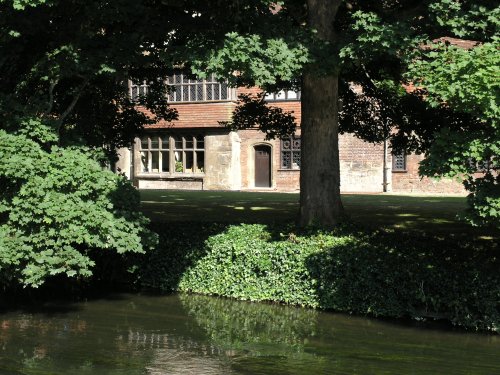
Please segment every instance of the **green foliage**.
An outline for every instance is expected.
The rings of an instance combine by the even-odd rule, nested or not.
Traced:
[[[0,151],[0,272],[3,283],[20,283],[25,286],[38,286],[51,276],[87,277],[93,269],[102,269],[112,256],[100,254],[106,250],[120,254],[128,252],[143,252],[155,244],[155,235],[145,228],[149,221],[138,211],[140,196],[125,178],[104,170],[104,165],[113,164],[117,147],[128,147],[146,124],[154,123],[161,119],[170,120],[177,116],[164,101],[166,86],[156,78],[166,75],[167,67],[156,55],[148,54],[147,49],[161,34],[152,18],[159,10],[145,2],[120,1],[111,5],[98,1],[67,0],[6,0],[0,2],[0,29],[8,31],[0,34]],[[128,78],[135,80],[151,82],[147,95],[142,95],[133,102],[126,91]],[[123,32],[120,24],[137,24],[133,32]],[[148,116],[136,105],[148,108]],[[149,19],[139,26],[138,19]]]
[[[90,151],[79,147],[63,148],[53,143],[57,138],[49,126],[32,119],[20,125],[23,130],[12,134],[0,130],[0,229],[0,274],[4,281],[17,280],[26,286],[39,286],[50,276],[64,274],[69,277],[90,276],[94,262],[89,255],[90,251],[99,249],[119,252],[143,252],[156,244],[155,234],[143,228],[149,221],[138,211],[139,201],[138,193],[124,178],[102,168],[98,162],[92,159]],[[32,126],[37,131],[29,133]]]
[[[295,46],[280,38],[270,38],[266,40],[257,34],[241,35],[235,31],[226,35],[222,46],[209,52],[209,56],[204,56],[202,60],[193,60],[193,73],[203,77],[207,71],[213,72],[222,77],[227,77],[232,84],[236,85],[240,82],[250,82],[260,87],[276,84],[278,78],[284,81],[289,81],[298,76],[304,64],[308,62],[308,51],[301,43]]]
[[[236,349],[244,349],[258,345],[272,345],[272,348],[266,347],[266,355],[290,355],[304,350],[305,338],[312,338],[317,331],[318,312],[312,309],[300,309],[274,306],[267,304],[257,304],[239,303],[223,298],[216,298],[199,295],[188,295],[183,293],[178,295],[187,313],[195,319],[199,326],[204,328],[211,341],[221,348]],[[268,350],[273,350],[272,354]]]
[[[393,14],[387,18],[378,10],[356,9],[350,17],[352,33],[340,52],[344,66],[340,94],[344,106],[340,114],[341,131],[352,133],[365,140],[376,142],[389,140],[393,151],[425,153],[426,157],[419,170],[422,175],[434,177],[452,177],[461,181],[471,194],[468,221],[476,225],[499,225],[498,206],[500,199],[498,180],[499,130],[498,126],[500,89],[499,76],[500,56],[498,52],[498,31],[500,7],[488,1],[475,1],[436,0],[427,4],[423,2],[407,9],[401,3],[398,15]],[[452,45],[453,37],[474,39],[468,42],[473,48]],[[403,91],[401,85],[404,81],[415,84],[417,90],[410,93]],[[418,27],[410,26],[424,7],[429,14],[419,18]],[[356,83],[358,95],[349,88]]]
[[[31,7],[35,7],[39,5],[47,3],[47,0],[13,0],[12,3],[12,7],[17,10],[24,10],[27,6]],[[11,2],[8,0],[2,0],[1,2]]]
[[[339,55],[345,67],[351,64],[358,65],[368,65],[376,60],[381,62],[384,58],[384,64],[375,68],[375,71],[389,73],[394,66],[392,64],[404,58],[408,58],[415,47],[422,42],[422,36],[408,30],[408,20],[396,20],[390,23],[383,19],[382,14],[378,14],[370,11],[357,10],[350,15],[351,21],[350,30],[351,34],[341,49]]]
[[[151,223],[151,229],[158,233],[159,238],[158,245],[155,251],[149,252],[147,256],[134,260],[140,265],[138,275],[138,280],[141,285],[149,288],[160,289],[166,291],[174,291],[178,289],[179,280],[186,268],[192,265],[201,257],[205,254],[204,242],[207,236],[213,235],[223,230],[225,225],[217,224],[212,224],[190,223],[190,225],[181,222],[179,223],[170,223],[166,224],[156,223]]]
[[[435,107],[444,103],[460,112],[465,112],[480,118],[496,127],[500,114],[498,99],[500,95],[500,83],[498,79],[500,72],[500,56],[497,51],[500,45],[498,38],[494,42],[486,43],[470,49],[466,49],[442,43],[432,46],[431,50],[424,52],[420,59],[414,61],[409,70],[408,76],[415,81],[417,85],[424,88],[428,103]]]
[[[335,232],[318,232],[296,233],[283,228],[268,228],[263,225],[248,225],[230,226],[220,234],[221,227],[192,224],[163,229],[159,248],[144,259],[140,274],[142,285],[165,290],[175,290],[222,296],[254,301],[272,301],[360,314],[390,317],[410,317],[414,319],[445,319],[469,329],[498,330],[500,323],[500,277],[497,271],[499,264],[494,250],[476,243],[438,240],[419,235],[404,235],[400,233],[376,232],[369,233],[351,228],[340,229]]]
[[[296,128],[295,118],[292,112],[286,112],[281,108],[272,106],[268,106],[264,98],[264,93],[253,96],[242,94],[239,98],[239,103],[233,112],[231,122],[221,122],[221,124],[233,130],[253,128],[257,126],[266,134],[266,139],[284,138],[294,133]]]
[[[500,94],[500,59],[498,38],[490,43],[486,43],[467,50],[462,48],[441,44],[434,46],[410,66],[408,76],[413,78],[422,88],[427,103],[436,108],[449,107],[458,112],[462,112],[476,119],[476,124],[473,128],[453,127],[444,127],[436,134],[425,161],[421,165],[421,173],[428,176],[458,177],[465,181],[465,185],[471,193],[469,198],[470,210],[468,218],[471,223],[478,225],[490,224],[500,226],[500,179],[499,175],[500,135],[500,105],[498,101]],[[486,165],[486,168],[478,168],[478,165]]]
[[[86,1],[74,0],[66,1],[52,0],[48,1],[5,1],[0,4],[0,28],[13,31],[0,36],[0,114],[3,129],[17,130],[18,118],[30,118],[45,117],[58,121],[57,129],[60,145],[84,145],[94,148],[104,148],[110,160],[114,157],[116,148],[129,146],[145,125],[164,119],[168,121],[176,117],[176,112],[170,109],[164,99],[166,87],[158,78],[167,74],[168,67],[154,55],[145,53],[147,40],[159,36],[158,29],[153,33],[146,31],[154,26],[150,23],[145,23],[133,32],[125,33],[116,26],[121,22],[126,24],[137,23],[137,18],[150,19],[154,8],[142,2],[121,1],[110,7],[98,1]],[[129,78],[150,83],[147,94],[140,96],[136,102],[131,100],[126,89]],[[137,103],[149,109],[148,116],[137,108]],[[15,4],[29,5],[21,8]]]
[[[492,34],[498,31],[500,24],[500,7],[494,2],[488,0],[472,1],[440,0],[436,0],[429,4],[430,17],[432,21],[443,28],[451,30],[454,35],[463,38],[468,38],[476,40],[489,40]]]
[[[179,289],[189,291],[228,296],[241,299],[248,299],[254,301],[281,301],[292,304],[317,307],[318,303],[315,297],[315,289],[306,267],[305,260],[311,253],[302,249],[318,250],[323,243],[324,239],[320,238],[301,239],[301,243],[296,244],[292,241],[284,241],[270,242],[270,234],[263,230],[263,225],[231,227],[225,233],[214,236],[208,239],[206,245],[209,250],[206,256],[198,262],[184,274],[179,284]],[[324,246],[330,245],[326,242]]]
[[[175,164],[175,172],[183,172],[183,163],[180,161],[176,161]]]

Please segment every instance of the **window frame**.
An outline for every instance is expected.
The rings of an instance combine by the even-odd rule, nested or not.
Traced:
[[[138,101],[139,97],[147,95],[149,90],[149,85],[145,80],[140,83],[135,83],[131,80],[128,81],[128,86],[129,98],[134,102]]]
[[[403,152],[396,154],[392,153],[392,172],[401,172],[399,173],[407,172],[407,154],[404,152]],[[400,166],[399,163],[401,163],[402,160],[403,166]]]
[[[300,101],[301,99],[301,91],[285,90],[281,90],[275,93],[265,93],[264,100],[268,102],[289,101]],[[294,93],[295,97],[290,97],[290,93]]]
[[[289,137],[280,139],[280,170],[300,170],[301,166],[301,138],[298,136],[291,136]],[[289,165],[286,165],[284,161],[285,159],[285,155],[289,155]],[[290,142],[289,148],[287,147],[285,142]],[[300,163],[296,163],[297,157],[299,162]],[[298,166],[294,167],[294,165],[295,164]]]
[[[222,81],[218,80],[214,74],[209,74],[208,79],[192,79],[190,74],[176,73],[166,78],[163,82],[167,87],[166,102],[176,103],[224,102],[236,100],[236,88],[230,87],[227,80]],[[144,96],[148,94],[149,90],[149,85],[147,81],[135,82],[129,79],[128,82],[128,93],[129,97],[132,101],[137,102],[140,96]],[[201,99],[197,90],[198,90],[197,86],[201,86]],[[191,88],[194,87],[194,95]],[[179,92],[174,88],[180,88]],[[174,90],[170,90],[173,86]]]
[[[209,74],[207,79],[191,79],[192,76],[182,73],[176,73],[166,78],[165,82],[169,89],[167,93],[167,101],[171,103],[188,103],[211,102],[230,101],[235,100],[235,89],[230,87],[227,80],[221,82],[216,78],[214,74]],[[201,86],[201,99],[200,97],[199,88]]]
[[[205,175],[205,135],[200,134],[170,133],[166,134],[156,133],[137,138],[137,153],[139,157],[138,169],[138,175],[145,176],[165,176],[169,177],[201,175]],[[168,153],[168,171],[164,165],[164,153]],[[157,168],[153,168],[155,159],[157,160]],[[153,145],[154,141],[158,143],[158,148]],[[146,160],[146,168],[144,165],[144,160]],[[168,137],[168,143],[164,142]],[[153,156],[155,152],[157,156]]]

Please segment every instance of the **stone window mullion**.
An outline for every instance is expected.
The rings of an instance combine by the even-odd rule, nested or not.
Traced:
[[[148,157],[147,169],[150,174],[152,171],[152,166],[151,144],[151,139],[149,136],[147,142],[148,143],[148,147],[147,151]]]
[[[182,156],[182,173],[185,173],[186,169],[186,160],[185,149],[186,145],[185,138],[184,136],[181,137],[182,141],[182,148],[181,152]]]
[[[300,169],[301,149],[300,138],[292,137],[281,139],[280,152],[280,169]]]
[[[169,136],[169,170],[170,174],[174,173],[175,171],[175,154],[174,156],[175,150],[173,138],[172,136]]]
[[[203,136],[195,136],[163,135],[157,134],[138,139],[137,145],[135,149],[141,160],[138,171],[142,173],[157,175],[193,174],[204,172],[204,159],[205,153]]]

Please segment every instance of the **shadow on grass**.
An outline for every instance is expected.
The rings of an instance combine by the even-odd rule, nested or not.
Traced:
[[[204,221],[202,222],[224,222],[229,224],[252,223],[279,224],[296,221],[299,209],[299,194],[293,193],[220,192],[216,194],[205,191],[158,191],[142,190],[142,211],[154,222],[161,223]],[[410,232],[426,233],[430,235],[463,238],[467,241],[469,237],[488,239],[494,241],[500,238],[499,228],[475,228],[459,220],[458,216],[466,210],[466,201],[464,197],[379,195],[343,194],[342,199],[348,215],[352,220],[370,229],[398,229]]]

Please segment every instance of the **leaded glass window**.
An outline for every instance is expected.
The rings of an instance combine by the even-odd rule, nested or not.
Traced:
[[[230,100],[234,98],[234,90],[230,88],[226,82],[219,82],[215,76],[216,75],[211,74],[205,79],[193,79],[193,77],[181,73],[177,73],[167,78],[167,85],[169,86],[168,101],[171,102],[187,102],[210,101]]]
[[[134,83],[131,81],[129,81],[129,95],[131,99],[135,101],[139,99],[140,96],[144,96],[148,94],[149,86],[145,80],[141,83]]]
[[[300,169],[301,159],[301,142],[300,138],[296,137],[290,137],[281,140],[281,169]]]
[[[141,167],[141,173],[150,173],[169,172],[169,140],[156,135],[154,136],[145,136],[141,138],[140,145]]]
[[[176,174],[180,173],[185,174],[204,173],[204,136],[200,135],[195,136],[191,135],[152,135],[141,138],[140,143],[140,173],[167,173]]]
[[[392,170],[395,171],[406,171],[406,154],[404,153],[400,153],[396,154],[392,154]]]

